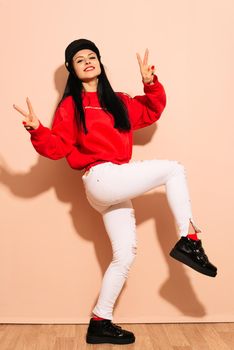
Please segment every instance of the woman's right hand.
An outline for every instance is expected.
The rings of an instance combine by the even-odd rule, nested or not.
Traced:
[[[39,127],[40,123],[39,119],[37,117],[34,112],[30,101],[28,97],[27,96],[26,100],[28,107],[29,112],[28,113],[23,110],[19,107],[14,104],[13,105],[14,108],[24,116],[24,120],[23,123],[25,128],[30,130],[31,129],[36,129]]]

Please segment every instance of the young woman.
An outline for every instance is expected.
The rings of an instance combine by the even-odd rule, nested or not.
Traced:
[[[63,96],[55,112],[52,129],[43,126],[34,112],[29,99],[27,97],[28,113],[13,104],[14,108],[24,116],[23,124],[31,135],[31,142],[38,153],[52,159],[59,159],[65,157],[72,168],[85,171],[82,177],[87,198],[91,206],[102,215],[103,221],[113,249],[113,259],[104,275],[100,295],[91,317],[86,337],[87,343],[112,343],[125,344],[135,342],[134,334],[113,323],[113,307],[127,277],[131,265],[136,255],[136,224],[131,199],[161,185],[165,185],[167,198],[179,228],[180,238],[170,253],[171,256],[199,272],[209,276],[216,276],[217,268],[209,262],[208,258],[197,235],[201,230],[194,224],[184,166],[175,160],[149,160],[131,161],[132,147],[132,135],[133,131],[147,126],[157,121],[160,117],[166,105],[166,95],[163,87],[154,71],[154,66],[148,65],[148,48],[145,52],[143,61],[137,52],[137,56],[143,83],[144,95],[132,97],[122,92],[114,92],[107,78],[98,48],[92,41],[85,39],[79,39],[70,43],[65,50],[65,65],[69,72],[67,83]]]

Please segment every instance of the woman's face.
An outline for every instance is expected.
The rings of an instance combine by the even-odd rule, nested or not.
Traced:
[[[72,61],[75,72],[79,79],[83,81],[89,81],[95,78],[99,75],[100,75],[101,71],[100,63],[96,54],[96,53],[89,49],[85,49],[78,51],[73,57]]]

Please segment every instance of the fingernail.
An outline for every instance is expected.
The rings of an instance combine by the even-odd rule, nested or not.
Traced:
[[[154,69],[155,68],[154,64],[152,67],[151,65],[151,69]]]
[[[25,125],[27,123],[24,121],[21,123]]]

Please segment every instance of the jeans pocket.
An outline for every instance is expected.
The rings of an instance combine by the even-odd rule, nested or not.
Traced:
[[[82,178],[83,182],[86,182],[91,176],[94,170],[93,167],[91,168],[83,174],[81,178]]]
[[[82,180],[83,180],[86,192],[86,195],[94,202],[100,205],[107,205],[111,199],[111,187],[109,187],[109,182],[111,177],[109,173],[110,167],[113,167],[113,164],[110,162],[105,162],[90,169],[92,173],[85,174],[82,176]]]

